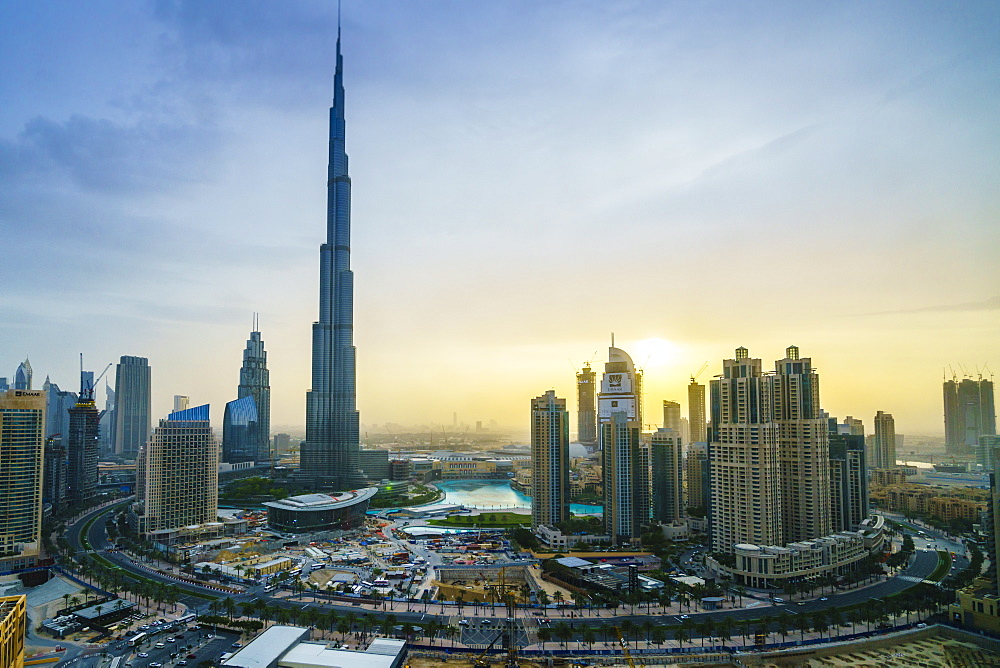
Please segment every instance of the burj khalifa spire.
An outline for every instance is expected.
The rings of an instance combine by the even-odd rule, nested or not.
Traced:
[[[328,169],[327,239],[320,249],[319,320],[312,325],[312,388],[306,396],[306,440],[300,451],[300,474],[320,487],[349,488],[360,482],[359,460],[359,414],[356,408],[356,352],[353,342],[353,274],[350,268],[350,208],[351,182],[348,172],[348,157],[345,150],[345,100],[340,32],[338,25],[333,104],[330,110],[329,163]]]

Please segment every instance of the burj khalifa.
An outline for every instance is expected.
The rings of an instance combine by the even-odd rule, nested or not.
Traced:
[[[330,110],[327,227],[327,239],[320,249],[320,286],[319,320],[312,325],[312,386],[306,397],[306,440],[300,450],[300,476],[318,487],[344,489],[356,486],[362,482],[359,470],[359,414],[356,407],[356,350],[353,344],[353,274],[350,268],[350,210],[351,182],[348,172],[348,157],[345,151],[345,99],[340,34],[338,26],[333,105]]]

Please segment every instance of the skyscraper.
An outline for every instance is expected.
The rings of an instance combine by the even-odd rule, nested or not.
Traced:
[[[173,400],[173,411],[176,412],[182,411],[188,409],[190,406],[190,397],[185,395],[174,395]]]
[[[243,356],[243,361],[240,371],[240,381],[238,389],[238,399],[253,396],[255,406],[256,418],[255,434],[256,442],[251,459],[260,462],[270,461],[270,399],[269,372],[266,365],[266,354],[260,331],[255,330],[251,332]]]
[[[951,454],[971,454],[978,445],[980,435],[996,435],[996,420],[993,383],[991,380],[965,378],[960,381],[956,380],[944,381],[944,406],[946,449]]]
[[[106,397],[105,404],[105,408],[100,415],[99,429],[100,451],[101,456],[105,456],[114,452],[112,446],[116,422],[115,403],[115,393],[106,382],[105,387]]]
[[[43,391],[15,390],[0,393],[0,572],[33,567],[37,560],[41,547],[45,411],[46,401]]]
[[[778,446],[778,426],[774,421],[770,401],[772,386],[769,378],[762,375],[761,359],[750,359],[747,348],[741,347],[736,350],[735,358],[723,360],[723,376],[710,382],[712,432],[709,446],[711,533],[713,550],[730,553],[736,544],[782,545],[781,470]]]
[[[786,543],[817,538],[831,533],[829,498],[830,475],[829,452],[829,425],[820,408],[819,376],[812,367],[810,358],[801,358],[798,346],[789,346],[786,350],[786,358],[776,361],[771,396],[773,402],[774,420],[778,427],[778,436],[782,505],[782,533]]]
[[[223,426],[222,461],[228,463],[236,463],[256,461],[260,445],[258,414],[256,404],[253,395],[248,395],[242,398],[227,403],[225,407]]]
[[[570,490],[569,481],[569,414],[566,408],[566,400],[556,397],[553,389],[531,401],[531,441],[533,474],[531,507],[533,529],[543,525],[554,526],[569,519]]]
[[[593,445],[597,443],[596,383],[596,374],[591,368],[588,361],[576,376],[577,382],[577,439],[581,444]]]
[[[351,185],[345,148],[345,100],[340,35],[338,27],[333,105],[330,112],[327,220],[327,241],[320,248],[320,292],[319,319],[312,326],[312,388],[306,396],[306,439],[300,450],[300,475],[318,485],[340,488],[352,486],[359,478],[358,456],[360,423],[356,403],[356,352],[353,343],[353,274],[350,268],[350,207]]]
[[[216,522],[218,513],[218,446],[209,423],[209,405],[204,405],[171,414],[161,420],[141,452],[137,469],[137,497],[130,519],[137,531],[144,533]]]
[[[688,415],[690,434],[690,442],[694,443],[707,442],[706,417],[706,399],[705,386],[696,382],[693,377],[688,387]]]
[[[96,497],[98,478],[98,445],[100,416],[94,400],[94,372],[81,372],[81,388],[78,401],[73,408],[69,409],[69,424],[68,441],[66,449],[68,464],[66,476],[68,502],[75,505],[86,504]]]
[[[681,407],[678,402],[663,400],[663,427],[672,430],[679,436],[681,433]]]
[[[116,368],[115,399],[115,428],[113,434],[113,452],[126,458],[135,458],[139,450],[146,442],[150,434],[150,415],[151,395],[150,391],[151,373],[147,357],[122,356]]]
[[[661,428],[652,434],[650,447],[652,519],[662,523],[673,523],[679,521],[684,515],[682,440],[679,432],[669,428]]]
[[[865,440],[863,435],[831,432],[829,436],[831,532],[856,531],[860,523],[868,517],[869,503]]]
[[[32,368],[28,359],[26,358],[18,367],[15,373],[14,380],[14,390],[32,390],[32,377],[33,375]]]
[[[636,370],[631,358],[625,351],[612,346],[609,350],[609,360],[605,365],[598,401],[599,434],[602,454],[602,466],[605,528],[615,544],[632,542],[639,537],[642,524],[649,519],[648,496],[648,476],[640,456],[641,412],[641,373]]]
[[[78,398],[75,392],[61,390],[57,384],[51,382],[47,376],[41,390],[46,394],[46,425],[45,434],[46,438],[53,437],[57,439],[62,439],[64,444],[69,434],[69,411],[77,402]]]
[[[693,442],[688,448],[685,463],[685,500],[687,509],[692,509],[694,514],[699,517],[703,517],[708,512],[710,487],[709,482],[708,443]]]
[[[869,456],[871,468],[892,468],[896,466],[895,443],[896,445],[894,420],[891,414],[878,411],[875,417],[874,426],[875,431]]]

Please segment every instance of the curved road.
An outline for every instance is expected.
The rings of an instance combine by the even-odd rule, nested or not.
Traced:
[[[737,622],[747,619],[757,619],[765,615],[773,616],[785,611],[794,615],[812,612],[835,606],[841,609],[900,592],[917,584],[931,574],[938,564],[937,552],[918,550],[909,567],[896,576],[881,582],[858,589],[830,594],[824,602],[818,599],[803,602],[704,612],[691,612],[690,617],[694,622],[704,615],[711,615],[714,621],[728,617]],[[82,550],[81,529],[91,518],[97,517],[87,532],[86,539],[94,550],[123,569],[147,579],[177,585],[185,594],[178,600],[190,609],[204,613],[211,598],[221,598],[227,595],[222,592],[171,578],[138,565],[122,553],[108,552],[109,543],[105,529],[106,520],[103,516],[112,513],[119,504],[100,509],[81,518],[67,529],[66,535],[71,544]],[[435,618],[446,626],[467,615],[460,615],[457,608],[445,614],[428,613],[421,612],[422,604],[413,603],[414,611],[397,610],[385,611],[340,603],[324,602],[308,602],[302,599],[277,598],[266,595],[259,586],[247,592],[231,596],[238,602],[268,597],[276,605],[291,608],[319,607],[325,609],[334,609],[342,613],[368,614],[377,617],[393,614],[399,623],[420,625]],[[557,623],[563,621],[572,622],[577,633],[585,626],[593,627],[613,622],[620,624],[628,619],[637,625],[651,619],[662,625],[674,626],[680,622],[680,617],[673,614],[661,615],[626,614],[610,618],[566,617],[558,616],[551,621]],[[467,616],[471,626],[463,628],[463,637],[468,636],[470,641],[476,643],[484,633],[484,619],[496,623],[496,617]],[[526,616],[525,622],[537,623],[537,619]]]

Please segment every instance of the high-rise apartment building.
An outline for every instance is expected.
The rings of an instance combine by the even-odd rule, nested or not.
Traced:
[[[696,382],[693,377],[688,387],[688,417],[691,443],[707,442],[706,414],[706,397],[705,386]]]
[[[663,427],[674,431],[677,435],[681,435],[681,407],[679,403],[673,401],[663,400]]]
[[[60,514],[67,508],[67,468],[68,464],[67,455],[62,439],[48,438],[45,443],[43,469],[43,502],[50,505],[53,513]]]
[[[26,358],[18,367],[15,373],[14,380],[14,390],[31,390],[33,373],[29,360]]]
[[[45,393],[39,391],[14,389],[0,394],[0,573],[35,566],[41,548],[45,413],[46,405]]]
[[[983,435],[997,435],[993,381],[989,380],[965,378],[959,381],[957,379],[943,382],[946,449],[950,454],[971,454],[978,445],[979,437]]]
[[[260,332],[256,328],[251,332],[243,354],[243,360],[240,372],[240,381],[238,389],[238,399],[253,396],[257,416],[255,436],[257,440],[252,457],[254,461],[262,462],[271,461],[270,440],[270,397],[269,374],[266,364],[266,353]]]
[[[642,377],[625,351],[612,346],[609,350],[609,360],[606,364],[598,397],[599,440],[601,444],[605,529],[615,543],[633,542],[639,537],[642,524],[649,519],[649,501],[647,468],[641,459],[640,444],[642,417]]]
[[[248,395],[242,398],[227,403],[225,407],[223,426],[222,461],[226,463],[237,463],[257,461],[260,446],[259,431],[259,419],[256,404],[253,395]]]
[[[10,388],[8,383],[8,379],[5,377],[0,377],[0,392],[9,390]]]
[[[28,619],[26,609],[26,595],[0,597],[0,665],[4,668],[24,668],[24,650]]]
[[[862,420],[853,418],[852,416],[847,416],[844,421],[845,429],[844,433],[851,435],[865,436],[865,429]]]
[[[146,357],[122,356],[116,368],[115,401],[115,424],[112,447],[115,454],[131,459],[136,457],[140,449],[146,442],[150,434],[151,390],[151,371]]]
[[[685,459],[685,476],[684,474],[686,508],[701,516],[707,513],[709,505],[709,493],[710,489],[709,482],[708,444],[703,442],[692,442],[688,448]]]
[[[730,553],[736,544],[778,545],[783,544],[781,496],[781,467],[778,444],[779,430],[772,411],[773,385],[770,378],[763,375],[760,359],[750,359],[747,348],[741,347],[736,350],[735,358],[723,360],[723,376],[710,382],[712,432],[709,446],[711,533],[713,550]]]
[[[829,424],[820,407],[819,394],[819,376],[812,367],[810,358],[802,358],[796,345],[786,348],[786,358],[776,361],[771,396],[775,422],[778,428],[778,443],[780,466],[782,518],[782,536],[787,543],[821,537],[832,533],[829,502],[830,473],[829,454]]]
[[[570,492],[569,477],[569,414],[566,407],[566,399],[557,398],[553,389],[531,400],[532,494],[531,504],[532,514],[532,527],[555,526],[569,519]]]
[[[650,436],[650,467],[652,520],[668,524],[680,521],[685,514],[683,482],[683,467],[682,440],[679,432],[669,428],[660,428]]]
[[[869,502],[865,439],[863,434],[847,434],[832,432],[829,436],[831,533],[857,530],[861,522],[868,518]]]
[[[190,397],[185,395],[174,395],[173,400],[173,412],[177,412],[181,411],[186,410],[190,407]]]
[[[112,444],[116,421],[115,406],[115,393],[106,382],[105,387],[106,396],[105,403],[105,409],[101,412],[99,426],[100,455],[104,456],[112,454],[113,450]]]
[[[286,433],[278,433],[273,435],[272,442],[272,450],[274,458],[276,459],[282,455],[286,454],[290,451],[291,441],[291,436]]]
[[[577,439],[581,444],[592,445],[597,444],[596,375],[588,362],[576,375],[577,385]]]
[[[351,184],[345,147],[345,98],[340,37],[338,30],[333,105],[330,112],[327,225],[327,241],[320,248],[320,298],[319,319],[312,326],[312,386],[306,397],[306,439],[300,450],[300,475],[318,485],[342,488],[354,486],[361,478],[358,463],[360,421],[356,405],[356,352],[353,342],[353,274],[350,268],[350,206]]]
[[[173,413],[160,420],[151,437],[140,453],[137,470],[137,499],[129,519],[137,531],[145,533],[216,522],[218,513],[218,445],[209,423],[209,405],[204,405]]]
[[[53,437],[64,440],[68,438],[69,424],[69,409],[76,404],[78,398],[75,392],[61,390],[57,384],[52,383],[47,376],[41,388],[46,397],[46,423],[45,434],[46,438]]]
[[[81,389],[77,403],[69,411],[69,429],[66,449],[68,465],[66,473],[67,497],[70,503],[79,506],[86,505],[97,496],[98,470],[98,448],[100,415],[94,400],[94,372],[81,372]]]
[[[878,411],[875,417],[874,424],[875,433],[871,443],[871,450],[868,456],[871,468],[892,468],[896,466],[896,445],[894,419],[891,414]]]

